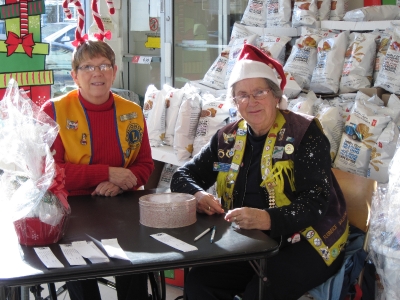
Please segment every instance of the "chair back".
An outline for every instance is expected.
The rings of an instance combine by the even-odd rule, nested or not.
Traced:
[[[377,182],[374,180],[340,170],[332,168],[332,170],[344,195],[346,203],[349,223],[366,232],[368,231],[370,216],[370,209],[373,196],[377,188]]]

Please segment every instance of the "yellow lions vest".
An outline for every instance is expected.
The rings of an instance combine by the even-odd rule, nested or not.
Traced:
[[[64,161],[77,164],[90,164],[92,156],[90,125],[86,115],[86,111],[79,100],[78,95],[78,90],[74,90],[63,96],[52,100],[56,122],[60,125],[60,129],[59,133],[65,149]],[[142,139],[144,126],[144,122],[140,106],[113,93],[114,100],[115,122],[118,128],[118,133],[120,149],[123,156],[123,161],[120,166],[126,167],[132,164],[138,155]]]

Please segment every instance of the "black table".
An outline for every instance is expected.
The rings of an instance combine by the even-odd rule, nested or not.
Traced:
[[[140,224],[139,219],[139,197],[151,193],[157,192],[157,190],[145,190],[121,194],[111,198],[107,197],[77,196],[67,198],[71,207],[71,214],[65,235],[58,243],[49,246],[58,259],[64,264],[65,268],[47,269],[37,256],[32,247],[19,245],[14,234],[14,240],[10,242],[8,237],[8,247],[2,246],[0,258],[0,287],[30,285],[90,278],[156,271],[235,261],[264,259],[278,252],[278,244],[259,230],[235,230],[224,220],[222,215],[209,216],[204,214],[197,214],[197,220],[195,224],[181,228],[169,229],[160,229],[147,227]],[[110,263],[90,264],[84,266],[69,266],[58,244],[65,244],[80,240],[93,241],[106,254],[101,245],[101,239],[117,238],[120,245],[131,261],[110,258]],[[198,251],[182,252],[160,242],[149,236],[161,232],[166,233],[197,247]],[[193,239],[211,225],[216,225],[217,229],[215,236],[214,243],[210,243],[209,234],[194,243]],[[4,232],[1,231],[0,238],[4,241]]]

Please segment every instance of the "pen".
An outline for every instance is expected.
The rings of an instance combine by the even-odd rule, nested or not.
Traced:
[[[216,226],[213,226],[210,240],[210,243],[213,243],[214,238],[216,230]]]
[[[195,237],[194,241],[196,241],[202,237],[209,232],[212,228],[211,226],[210,228],[208,228],[203,232],[196,237]]]

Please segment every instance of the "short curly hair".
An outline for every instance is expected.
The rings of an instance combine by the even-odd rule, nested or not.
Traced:
[[[104,57],[110,60],[112,66],[115,67],[115,53],[111,47],[105,42],[101,41],[95,41],[89,40],[84,42],[75,49],[72,55],[72,68],[76,73],[80,65],[83,61],[97,57]]]

